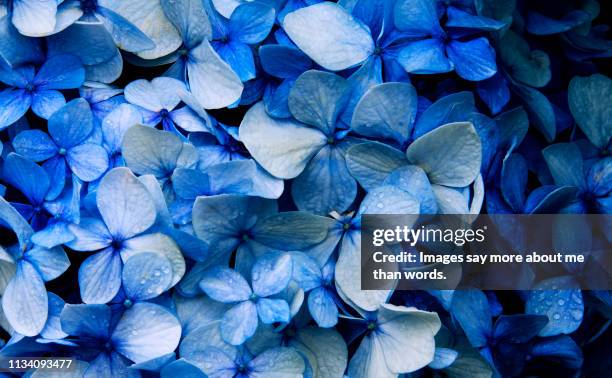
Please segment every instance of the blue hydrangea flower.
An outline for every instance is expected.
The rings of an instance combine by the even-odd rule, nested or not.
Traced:
[[[9,87],[0,92],[0,108],[2,115],[0,119],[0,129],[9,126],[21,118],[31,106],[33,112],[43,118],[48,119],[51,115],[65,104],[64,96],[57,90],[77,88],[83,83],[85,72],[82,65],[76,57],[65,55],[60,55],[48,59],[37,72],[30,65],[17,68],[4,67],[0,65],[0,81]]]
[[[207,12],[211,21],[212,31],[212,39],[211,44],[223,60],[229,64],[243,82],[254,79],[256,75],[255,62],[250,46],[259,43],[265,39],[274,24],[275,18],[275,9],[263,3],[257,2],[249,2],[238,5],[227,19],[223,18],[214,8],[208,7]]]
[[[235,305],[223,315],[220,326],[223,339],[233,345],[240,345],[254,334],[258,325],[258,316],[263,324],[271,324],[276,322],[287,323],[290,319],[290,313],[289,306],[285,300],[281,299],[267,298],[279,293],[286,288],[291,278],[292,268],[292,260],[290,255],[267,254],[258,258],[253,266],[251,274],[251,287],[239,273],[228,268],[219,267],[213,268],[205,273],[199,284],[200,288],[214,300]]]
[[[110,307],[105,305],[79,304],[73,305],[69,304],[65,306],[61,314],[61,327],[80,348],[82,354],[91,356],[91,361],[85,372],[85,376],[105,376],[117,374],[128,376],[133,373],[128,369],[132,362],[139,363],[157,358],[172,352],[178,345],[181,334],[181,329],[179,321],[170,311],[159,305],[148,303],[136,303],[120,315],[119,319],[113,318]]]
[[[464,8],[460,9],[452,4],[448,5],[431,0],[402,0],[395,5],[395,26],[407,36],[413,40],[399,52],[398,61],[408,72],[425,74],[440,73],[455,70],[461,78],[472,81],[479,81],[492,77],[497,71],[495,54],[486,37],[477,34],[484,31],[493,31],[501,29],[505,24],[496,20],[472,14]],[[445,20],[442,26],[440,19]]]
[[[184,83],[175,79],[166,77],[158,77],[149,82],[145,80],[137,80],[127,85],[124,92],[126,101],[132,104],[137,105],[143,114],[144,124],[153,127],[161,123],[165,131],[173,131],[179,135],[184,135],[177,127],[188,132],[204,132],[208,131],[207,120],[201,118],[192,110],[187,106],[177,108],[182,99],[187,96],[187,89]]]
[[[172,286],[179,281],[185,270],[185,262],[174,242],[168,237],[160,233],[144,233],[154,224],[156,217],[156,208],[146,187],[126,168],[114,168],[105,175],[97,188],[96,197],[97,208],[102,219],[94,218],[83,218],[78,226],[71,224],[70,229],[75,235],[75,239],[66,245],[77,251],[100,251],[87,258],[81,265],[79,272],[79,284],[81,297],[85,303],[108,303],[120,290],[123,262],[131,256],[144,252],[158,252],[164,254],[172,263]]]
[[[96,180],[107,170],[109,165],[107,152],[97,144],[92,143],[88,140],[94,129],[93,116],[88,104],[84,99],[74,99],[59,109],[49,118],[48,125],[50,136],[39,130],[25,130],[15,137],[13,144],[17,152],[34,161],[45,161],[44,165],[48,171],[52,172],[51,179],[56,190],[62,191],[66,177],[66,170],[68,169],[83,181],[88,182]]]
[[[33,244],[31,238],[34,232],[25,219],[7,202],[0,197],[0,220],[14,231],[19,241],[19,245],[11,248],[8,252],[1,248],[2,260],[14,263],[13,267],[2,264],[2,273],[9,277],[2,293],[2,308],[7,320],[17,333],[27,336],[35,336],[42,331],[46,323],[48,315],[48,296],[45,286],[45,282],[55,279],[67,270],[71,264],[62,247],[56,247],[49,249]]]
[[[176,61],[165,75],[170,76],[188,83],[189,88],[202,107],[206,109],[215,109],[231,105],[239,100],[242,92],[243,86],[238,76],[226,62],[215,52],[210,42],[213,36],[211,24],[202,2],[196,2],[188,0],[163,0],[162,6],[168,18],[178,30],[183,42],[183,46],[178,51],[175,57]]]

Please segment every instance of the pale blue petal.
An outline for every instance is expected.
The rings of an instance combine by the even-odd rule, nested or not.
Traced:
[[[66,244],[70,248],[77,251],[93,251],[108,247],[112,243],[112,238],[105,224],[100,220],[96,218],[82,218],[79,225],[73,224],[69,226],[70,230],[75,236],[73,240]]]
[[[109,161],[107,151],[103,148],[97,145],[91,144],[85,144],[71,148],[68,152],[67,156],[67,161],[73,173],[84,182],[89,182],[97,179],[109,168]]]
[[[126,168],[115,168],[107,173],[100,182],[96,195],[97,206],[106,225],[113,236],[122,240],[129,238],[146,230],[153,225],[156,217],[156,209],[151,197],[145,186]]]
[[[338,115],[343,109],[347,99],[348,82],[341,77],[331,73],[321,71],[311,70],[305,72],[299,76],[290,92],[288,100],[288,106],[293,116],[299,121],[316,127],[329,136],[334,132]]]
[[[256,77],[256,68],[251,47],[243,43],[235,41],[230,41],[226,43],[213,42],[213,46],[218,54],[233,70],[242,82],[246,82]],[[246,90],[243,94],[246,94]]]
[[[173,378],[177,376],[188,378],[206,378],[207,376],[202,370],[184,359],[182,358],[177,360],[170,363],[162,368],[160,374],[161,378]]]
[[[110,248],[89,257],[80,265],[78,278],[82,302],[90,304],[102,304],[107,303],[114,298],[121,286],[121,274],[122,264],[120,255]]]
[[[97,22],[91,23],[75,23],[59,33],[52,35],[47,38],[48,46],[51,55],[70,54],[74,55],[80,59],[84,65],[93,65],[107,62],[115,56],[118,50],[114,42],[102,23]]]
[[[383,185],[391,185],[396,186],[410,194],[420,202],[420,214],[436,214],[438,210],[435,196],[428,178],[425,172],[420,167],[407,165],[408,166],[401,167],[395,170],[384,180]]]
[[[139,111],[134,107],[128,104],[121,104],[104,118],[101,125],[105,145],[111,155],[115,153],[120,152],[123,138],[127,130],[131,127],[142,122],[142,117]]]
[[[451,311],[453,315],[463,329],[472,346],[477,347],[481,347],[487,345],[488,341],[488,337],[492,334],[492,325],[489,304],[485,294],[479,290],[459,290],[454,292],[452,300]]]
[[[228,343],[234,345],[240,345],[254,334],[257,328],[258,324],[257,309],[255,304],[249,300],[236,305],[226,312],[222,318],[220,327],[223,339]]]
[[[288,323],[291,317],[288,303],[282,299],[278,299],[260,298],[257,302],[257,311],[260,318],[263,324],[272,324],[277,322],[284,323]]]
[[[210,184],[210,191],[217,194],[226,193],[234,193],[273,199],[279,198],[283,192],[284,188],[284,182],[272,176],[264,170],[254,161],[254,160],[251,159],[247,160],[235,160],[210,166],[206,170],[209,176]]]
[[[164,256],[160,254],[149,252],[144,252],[128,258],[124,265],[122,272],[122,282],[125,293],[128,298],[134,301],[142,301],[154,298],[169,288],[172,282],[172,266],[169,260]]]
[[[445,96],[439,99],[425,109],[419,116],[415,125],[414,138],[418,138],[440,126],[448,123],[464,121],[472,118],[472,113],[476,112],[475,102],[473,94],[468,91],[463,91]]]
[[[21,334],[27,336],[35,336],[43,329],[47,319],[48,311],[48,299],[46,290],[42,279],[36,269],[30,262],[23,260],[17,264],[17,269],[15,275],[8,284],[2,298],[2,307],[7,320],[14,329]]]
[[[367,27],[354,18],[339,5],[329,2],[323,2],[311,6],[299,9],[286,15],[282,23],[283,28],[294,43],[312,59],[324,68],[334,71],[356,66],[366,60],[374,51],[374,43]],[[318,33],[312,33],[315,29]]]
[[[174,109],[181,101],[180,94],[186,90],[185,84],[178,80],[167,77],[159,77],[149,81],[142,79],[137,80],[130,83],[126,86],[124,92],[126,100],[131,103],[153,112],[158,112],[164,109],[170,111]]]
[[[329,293],[327,288],[319,287],[310,292],[308,298],[308,308],[311,315],[319,327],[326,328],[334,327],[338,321],[338,310],[335,302],[333,298]]]
[[[250,298],[252,291],[245,279],[237,272],[231,269],[222,267],[216,267],[209,270],[203,275],[199,285],[202,290],[209,296],[217,301],[228,303],[244,301]]]
[[[170,132],[157,130],[149,127],[137,125],[131,128],[125,133],[122,148],[122,152],[127,165],[137,174],[152,174],[159,178],[166,177],[171,174],[177,165],[177,161],[183,149],[183,144],[178,136]]]
[[[68,334],[63,331],[61,325],[60,316],[65,304],[62,298],[50,292],[48,294],[48,306],[49,304],[48,318],[44,328],[40,333],[42,338],[46,339],[56,340],[65,338]]]
[[[110,33],[116,45],[123,50],[131,52],[138,52],[154,48],[155,44],[150,38],[125,18],[111,10],[104,7],[98,7],[97,12],[102,15],[101,19],[109,33]]]
[[[266,350],[249,362],[249,366],[252,371],[249,375],[254,378],[277,377],[281,377],[286,378],[303,376],[305,369],[305,365],[303,356],[293,349],[288,347],[279,347]]]
[[[434,360],[427,366],[433,369],[444,369],[448,367],[454,363],[460,354],[454,349],[446,348],[436,347],[435,351]]]
[[[190,52],[189,59],[187,63],[187,70],[189,85],[191,91],[202,107],[206,109],[216,109],[226,107],[238,101],[242,93],[243,85],[238,76],[227,63],[222,60],[220,56],[216,53],[208,41],[205,40]]]
[[[239,129],[240,133],[240,139],[259,164],[273,175],[279,178],[294,178],[302,172],[308,162],[327,141],[325,136],[320,131],[302,126],[294,121],[273,119],[267,115],[263,103],[259,102],[249,109],[243,120]]]
[[[21,34],[31,37],[41,37],[51,34],[54,30],[58,2],[55,0],[18,0],[13,2],[12,15],[11,19],[14,26],[18,29]]]
[[[347,166],[351,174],[359,183],[362,187],[368,191],[380,186],[387,176],[394,170],[409,163],[404,153],[383,143],[373,142],[365,142],[367,143],[358,144],[349,148],[346,155],[346,160]]]
[[[420,205],[417,199],[409,193],[394,186],[384,185],[385,186],[380,186],[368,192],[361,204],[358,214],[419,214]]]
[[[311,247],[324,239],[327,234],[327,218],[311,214],[307,212],[299,211],[288,211],[279,213],[260,219],[257,223],[250,231],[252,238],[256,241],[268,247],[280,250],[300,250]]]
[[[135,362],[139,363],[171,353],[178,346],[181,334],[181,328],[178,319],[171,313],[161,306],[149,303],[137,303],[123,314],[111,336],[115,350]]]
[[[458,122],[445,125],[434,130],[419,138],[408,147],[406,155],[410,162],[422,168],[427,173],[431,183],[456,187],[466,186],[473,182],[480,170],[481,160],[481,144],[480,139],[472,123],[464,123]]]
[[[285,289],[291,279],[292,273],[292,260],[290,254],[278,254],[272,253],[259,257],[252,269],[252,284],[254,293],[260,297],[267,297],[276,294]]]
[[[199,353],[197,361],[202,367],[202,371],[206,374],[207,377],[222,378],[230,378],[234,376],[236,366],[236,362],[229,355],[219,348],[213,346],[209,346]]]
[[[181,35],[183,42],[188,48],[192,48],[204,41],[212,38],[212,31],[209,19],[206,13],[203,5],[201,1],[187,0],[178,0],[174,1],[168,0],[162,0],[161,5],[168,19],[174,25]]]
[[[174,123],[184,130],[191,132],[208,132],[209,128],[206,120],[202,119],[199,115],[188,107],[184,105],[184,107],[175,110],[170,113],[170,117]]]

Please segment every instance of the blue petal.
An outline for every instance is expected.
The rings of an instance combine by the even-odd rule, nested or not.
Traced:
[[[3,168],[3,173],[5,181],[22,192],[27,197],[31,204],[36,205],[42,204],[49,189],[49,179],[44,169],[39,166],[35,163],[20,156],[14,153],[10,153],[6,159]]]
[[[4,89],[0,93],[0,129],[4,129],[6,127],[11,125],[17,121],[26,113],[30,106],[33,98],[23,90]]]
[[[416,91],[412,85],[407,83],[385,83],[370,88],[356,105],[351,122],[351,129],[361,135],[374,138],[391,139],[396,141],[401,145],[407,141],[411,133],[417,110],[417,96]]]
[[[13,26],[10,17],[2,17],[0,20],[0,33],[4,36],[0,40],[0,65],[5,63],[14,66],[18,66],[27,63],[38,62],[44,59],[44,55],[39,40],[32,38],[28,38],[20,34]]]
[[[118,50],[109,33],[107,32],[102,23],[96,22],[92,23],[75,23],[61,32],[50,36],[47,39],[50,55],[71,54],[79,58],[84,65],[95,65],[107,62],[115,56]],[[76,75],[71,75],[67,77],[71,82]]]
[[[157,113],[164,109],[171,112],[181,101],[180,94],[186,90],[185,84],[178,80],[167,77],[159,77],[149,81],[142,79],[136,80],[128,84],[125,88],[124,92],[126,101],[139,106],[147,110]]]
[[[450,366],[455,362],[459,355],[457,351],[452,349],[436,347],[434,358],[434,360],[427,366],[434,369],[444,369]]]
[[[481,164],[481,141],[472,124],[459,122],[445,125],[434,130],[424,135],[411,144],[406,151],[406,156],[410,162],[421,167],[427,173],[431,183],[456,187],[463,187],[469,185],[479,173]]]
[[[236,363],[231,356],[230,356],[222,350],[214,346],[210,346],[198,353],[197,361],[202,367],[201,372],[206,373],[206,377],[225,377],[233,373],[233,371],[236,367]],[[194,360],[193,356],[190,360]]]
[[[531,123],[535,125],[538,130],[542,133],[548,142],[552,142],[555,138],[556,130],[555,116],[554,111],[550,102],[546,96],[537,90],[525,85],[516,84],[513,88],[515,93],[522,99],[526,108],[529,113]]]
[[[324,239],[327,234],[327,221],[325,217],[314,215],[307,212],[297,211],[290,211],[274,214],[259,220],[254,227],[251,228],[250,233],[255,241],[264,245],[267,247],[279,250],[300,250],[311,247]]]
[[[114,110],[105,117],[102,123],[102,131],[105,145],[110,155],[120,152],[123,138],[127,130],[134,125],[142,123],[142,117],[136,108],[128,104],[121,104]]]
[[[142,362],[165,355],[174,351],[179,343],[181,332],[180,324],[177,318],[167,310],[161,306],[149,303],[137,303],[123,314],[111,336],[115,350],[136,363]]]
[[[67,157],[67,161],[73,173],[79,178],[85,182],[93,181],[99,178],[109,167],[109,162],[108,155],[105,149],[97,145],[91,144],[84,144],[71,148],[68,152]]]
[[[35,336],[42,330],[46,322],[48,313],[48,299],[46,290],[42,279],[34,266],[28,261],[23,260],[17,264],[17,269],[15,275],[8,284],[2,297],[2,307],[7,320],[14,329],[21,334],[27,336]]]
[[[568,186],[585,187],[582,155],[577,145],[570,143],[558,143],[545,148],[542,153],[554,180],[556,185],[563,186]]]
[[[97,12],[103,16],[101,19],[107,29],[118,47],[129,52],[138,52],[154,48],[155,44],[152,40],[124,17],[105,7],[98,7]]]
[[[123,156],[128,166],[137,174],[152,174],[159,178],[165,177],[174,170],[177,164],[177,160],[183,149],[183,144],[179,138],[173,133],[159,130],[144,126],[137,125],[128,129],[124,136],[122,150]]]
[[[145,186],[126,168],[115,168],[106,174],[101,181],[98,188],[96,199],[98,208],[104,221],[112,235],[120,240],[124,240],[140,233],[148,229],[154,223],[156,216],[156,209],[151,197]]]
[[[414,130],[414,139],[418,138],[442,125],[453,122],[465,121],[472,118],[471,114],[476,112],[474,97],[472,93],[467,91],[450,94],[439,99],[425,109],[417,119]]]
[[[537,284],[529,294],[525,308],[525,312],[529,314],[544,315],[548,316],[548,323],[537,331],[540,336],[552,336],[562,334],[568,334],[574,332],[582,323],[584,311],[584,306],[582,294],[577,283],[569,276],[564,276],[545,280]],[[561,286],[565,289],[556,289]]]
[[[275,12],[273,8],[263,3],[255,2],[251,3],[244,3],[237,7],[232,13],[229,19],[229,32],[230,38],[234,38],[246,44],[255,44],[263,41],[270,31],[275,22]]]
[[[160,373],[161,378],[172,378],[178,376],[188,378],[205,378],[208,376],[202,370],[191,363],[182,358],[179,359],[168,364],[163,367]]]
[[[254,334],[258,326],[257,309],[255,304],[249,300],[236,305],[226,312],[221,320],[221,324],[220,326],[223,339],[228,343],[234,345],[240,345]]]
[[[249,109],[244,118],[239,129],[240,133],[240,138],[257,162],[273,175],[279,178],[294,178],[300,174],[308,162],[327,141],[325,135],[317,130],[305,127],[293,121],[273,119],[266,114],[264,104],[260,102]]]
[[[549,35],[562,33],[572,29],[586,22],[590,21],[591,17],[589,13],[581,10],[574,10],[565,15],[559,20],[548,17],[534,11],[527,12],[526,28],[528,32],[537,35]]]
[[[74,239],[74,235],[70,230],[67,223],[63,221],[49,220],[45,228],[36,232],[32,237],[32,242],[46,248],[52,248],[61,244],[68,243]]]
[[[204,9],[202,2],[189,0],[180,0],[176,1],[162,0],[161,5],[167,17],[179,31],[185,45],[189,48],[193,48],[204,40],[212,38],[212,31],[209,19]]]
[[[14,2],[13,6],[12,21],[21,34],[32,37],[41,37],[51,34],[54,30],[56,22],[57,0],[39,0],[35,1],[29,0],[21,0]]]
[[[537,335],[546,325],[548,321],[545,316],[526,314],[518,314],[514,315],[503,315],[499,317],[495,324],[493,336],[497,342],[518,343],[525,343],[537,336]]]
[[[287,287],[292,275],[292,262],[290,254],[283,254],[279,255],[274,253],[270,253],[258,258],[252,269],[252,284],[254,293],[261,297],[267,297],[278,293]]]
[[[525,202],[525,193],[528,176],[528,171],[527,164],[522,155],[516,154],[512,154],[505,159],[504,159],[501,176],[501,189],[505,200],[512,208],[515,212],[520,213],[522,212]]]
[[[436,199],[430,183],[425,172],[420,167],[407,165],[394,170],[384,181],[382,185],[393,185],[405,191],[414,197],[420,204],[420,214],[436,214],[438,210]]]
[[[200,288],[210,297],[218,301],[226,303],[238,302],[248,300],[252,294],[252,290],[244,278],[237,272],[228,268],[216,267],[206,271],[199,284]]]
[[[587,185],[595,195],[604,197],[612,192],[612,157],[608,156],[601,159],[590,167],[587,177]]]
[[[295,44],[312,59],[324,68],[334,71],[356,66],[366,60],[374,51],[374,43],[367,27],[354,18],[339,5],[329,2],[323,2],[308,7],[299,9],[286,15],[282,23],[283,28]],[[316,29],[318,33],[311,33]]]
[[[431,74],[449,72],[454,68],[453,63],[446,55],[445,49],[442,40],[435,38],[414,41],[404,44],[398,55],[397,59],[400,65],[409,73],[422,74]]]
[[[90,135],[94,127],[93,118],[89,105],[84,99],[76,99],[71,101],[50,117],[48,125],[49,131],[55,142],[60,146],[66,149],[79,145]]]
[[[500,59],[511,73],[511,77],[520,82],[533,87],[543,87],[550,81],[551,77],[550,58],[544,51],[538,50],[531,50],[529,44],[520,36],[511,30],[506,30],[503,36],[499,42],[497,52]]]
[[[350,147],[347,152],[346,157],[347,166],[351,174],[367,192],[379,186],[392,171],[409,163],[404,154],[400,151],[385,144],[377,142],[366,142]]]
[[[347,96],[348,82],[340,76],[330,73],[321,71],[311,70],[305,72],[298,77],[290,93],[288,101],[288,105],[291,112],[296,119],[304,123],[316,127],[329,136],[334,132],[336,125],[336,120],[340,112],[344,107],[347,100]]]
[[[58,277],[67,270],[70,265],[67,255],[61,247],[57,247],[49,249],[38,246],[35,246],[24,254],[24,258],[35,267],[43,281],[49,281]]]
[[[269,349],[259,355],[249,362],[249,368],[252,369],[257,377],[261,377],[283,375],[292,376],[303,376],[305,368],[304,363],[304,359],[302,355],[292,348],[286,347],[279,347],[270,349]]]
[[[79,269],[79,278],[78,276],[81,297],[84,303],[93,304],[101,304],[106,303],[113,299],[119,290],[121,285],[121,274],[122,264],[120,255],[109,248],[93,255],[87,258],[81,265]]]
[[[499,72],[490,78],[478,82],[477,87],[477,91],[481,99],[486,103],[492,114],[498,114],[510,100],[510,93],[509,88],[504,77]]]
[[[230,65],[234,72],[235,72],[242,82],[248,81],[256,77],[256,70],[253,55],[250,47],[243,43],[236,41],[230,41],[227,43],[213,42],[213,46],[219,55],[226,63]]]
[[[338,310],[335,302],[333,298],[329,293],[325,287],[319,287],[309,293],[308,302],[308,308],[311,315],[319,327],[327,328],[334,327],[338,321]]]
[[[400,30],[410,35],[418,37],[433,36],[439,35],[443,32],[439,23],[435,2],[427,0],[401,0],[396,3],[394,11],[395,15],[395,26]]]
[[[29,224],[13,206],[2,197],[0,195],[0,225],[9,227],[15,234],[19,242],[19,246],[24,250],[28,248],[31,236],[34,232]]]
[[[48,295],[48,306],[49,304],[48,318],[44,328],[40,333],[41,337],[47,339],[56,340],[65,338],[68,334],[63,331],[61,325],[60,316],[65,304],[62,298],[54,294],[49,292]]]
[[[195,112],[185,105],[184,107],[175,110],[170,113],[170,117],[174,123],[184,130],[191,132],[208,132],[209,128],[206,120],[202,118]]]
[[[66,304],[62,310],[60,318],[62,330],[72,336],[80,336],[91,337],[100,339],[104,339],[108,338],[111,319],[111,308],[105,305]]]
[[[283,192],[284,186],[284,182],[272,176],[264,170],[254,161],[254,160],[251,159],[247,160],[236,160],[209,166],[206,171],[209,175],[211,192],[216,194],[227,193],[234,193],[273,199],[279,198]]]
[[[44,161],[56,155],[58,148],[47,134],[39,130],[25,130],[20,133],[13,139],[12,144],[18,154],[22,155],[27,158],[36,162]]]
[[[459,290],[454,292],[452,300],[451,311],[454,317],[459,322],[472,346],[477,347],[481,347],[487,345],[488,339],[492,331],[492,324],[488,300],[482,291],[478,290]]]
[[[150,299],[156,297],[169,288],[172,282],[172,266],[169,260],[165,256],[156,253],[144,252],[128,258],[124,265],[122,273],[122,282],[125,293],[128,298],[134,301],[141,301]]]
[[[56,112],[66,104],[66,101],[64,97],[59,91],[55,90],[41,90],[33,93],[32,100],[32,111],[37,115],[44,119],[48,119]]]
[[[260,318],[263,324],[272,324],[277,322],[284,323],[288,323],[291,317],[288,303],[282,299],[278,299],[260,298],[257,302],[257,311]]]
[[[50,180],[50,187],[46,195],[45,200],[53,200],[57,198],[61,193],[66,185],[67,169],[65,158],[60,155],[58,155],[44,162],[42,166],[44,170],[48,176]]]
[[[77,251],[93,251],[107,247],[112,243],[112,238],[104,223],[100,220],[95,218],[82,218],[79,225],[70,225],[70,230],[75,236],[75,238],[67,244],[68,247]]]
[[[596,74],[589,77],[574,77],[570,82],[568,90],[568,101],[571,112],[580,128],[591,142],[601,149],[607,148],[612,138],[612,127],[608,127],[612,121],[612,117],[610,114],[610,108],[603,99],[608,99],[612,97],[612,80],[604,75]]]
[[[313,62],[300,50],[294,47],[279,45],[262,45],[259,49],[259,55],[262,67],[265,72],[273,76],[284,79],[289,78],[296,77],[313,67]]]
[[[490,31],[494,31],[499,30],[505,26],[505,23],[491,18],[473,15],[453,6],[449,6],[446,11],[446,14],[448,18],[445,24],[446,27],[452,27]]]
[[[190,52],[187,68],[190,89],[203,108],[208,109],[216,109],[229,106],[238,101],[242,93],[243,85],[238,76],[227,63],[226,64],[213,49],[209,42],[205,40]]]
[[[466,80],[475,81],[483,80],[491,77],[497,72],[497,68],[495,60],[495,54],[487,39],[483,37],[479,37],[469,41],[464,42],[456,40],[452,40],[449,44],[446,49],[449,59],[453,62],[455,70],[459,76]]]
[[[293,181],[291,193],[298,209],[324,215],[334,211],[342,214],[352,204],[357,194],[357,186],[346,165],[344,154],[340,147],[330,147],[326,146],[317,153],[308,164],[303,172]],[[320,188],[314,192],[313,188]]]
[[[72,55],[63,54],[61,55],[56,55],[47,60],[38,72],[34,80],[38,90],[49,90],[72,89],[80,87],[83,83],[85,78],[85,71],[81,62],[78,58]]]
[[[179,197],[193,201],[198,196],[211,194],[209,180],[209,176],[200,170],[179,168],[173,172],[172,179],[174,190]]]

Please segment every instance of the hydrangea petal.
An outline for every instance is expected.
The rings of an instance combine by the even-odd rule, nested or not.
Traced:
[[[220,327],[223,339],[228,343],[234,345],[240,345],[254,334],[258,325],[258,321],[256,305],[250,301],[245,301],[236,305],[226,312],[222,318]]]
[[[81,297],[84,303],[93,304],[102,304],[107,303],[116,295],[120,288],[121,284],[121,274],[122,264],[120,255],[109,248],[95,254],[87,258],[81,265],[79,269],[79,284]]]
[[[226,303],[237,302],[248,300],[252,294],[252,290],[244,278],[237,272],[228,268],[216,267],[207,271],[202,278],[199,284],[200,288],[210,297],[218,301]]]

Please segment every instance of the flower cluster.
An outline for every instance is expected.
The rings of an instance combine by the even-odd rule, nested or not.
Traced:
[[[533,284],[541,290],[524,292],[360,290],[360,227],[362,214],[612,213],[612,80],[603,72],[612,54],[612,41],[608,39],[609,7],[594,0],[526,2],[498,0],[134,0],[0,0],[0,278],[2,342],[1,356],[68,356],[77,359],[72,376],[103,377],[396,377],[400,375],[468,377],[556,375],[608,376],[603,360],[611,353],[612,294],[606,291],[582,292],[568,275]],[[48,376],[41,369],[26,375]]]

